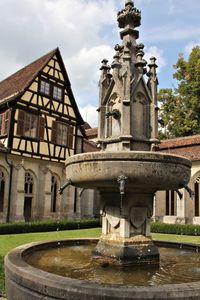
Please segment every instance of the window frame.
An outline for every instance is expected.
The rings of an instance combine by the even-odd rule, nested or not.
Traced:
[[[40,141],[44,140],[45,123],[45,119],[41,116],[33,113],[32,112],[28,112],[21,109],[18,110],[17,126],[17,130],[16,134],[21,137],[26,138],[28,138],[32,140],[40,140]],[[31,123],[32,118],[36,118],[36,122],[37,124],[34,136],[29,135],[31,134],[26,134],[25,125],[26,127],[26,117],[29,115],[31,117],[29,121],[30,125]]]
[[[10,114],[10,109],[7,110],[2,113],[0,113],[0,136],[3,136],[8,135],[9,128]]]
[[[52,130],[51,141],[52,143],[57,145],[60,146],[72,149],[74,149],[74,126],[60,121],[53,121],[52,126]],[[65,142],[61,143],[58,140],[58,126],[59,126],[62,125],[66,127],[67,131],[66,139]]]
[[[60,86],[53,84],[52,85],[52,97],[53,99],[58,101],[61,102],[63,101],[63,94],[64,96],[63,88]],[[55,89],[57,89],[57,91],[56,96],[54,93]],[[59,93],[58,92],[60,89],[60,98],[58,97]]]
[[[39,88],[39,92],[44,95],[46,96],[50,96],[51,94],[51,83],[45,79],[41,78],[40,81]],[[49,87],[48,92],[49,93],[45,92],[45,85],[48,85]],[[42,88],[42,83],[44,83],[44,91],[40,89]]]
[[[64,87],[58,84],[59,83],[54,83],[54,82],[45,78],[41,77],[39,81],[38,90],[38,92],[42,95],[51,99],[51,100],[55,100],[61,102],[65,101],[64,100]],[[49,91],[47,94],[45,91],[41,90],[42,84],[42,83],[50,85],[49,86]],[[58,96],[60,93],[60,97]],[[57,90],[57,92],[54,91]]]
[[[23,131],[25,137],[29,137],[33,139],[36,139],[38,137],[39,123],[39,116],[35,115],[36,114],[28,113],[26,112],[24,116],[24,120]]]

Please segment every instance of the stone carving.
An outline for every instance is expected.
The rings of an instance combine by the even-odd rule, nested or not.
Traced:
[[[145,207],[132,207],[130,210],[130,219],[133,226],[137,229],[141,227],[144,223],[147,217],[147,210],[149,210]]]
[[[115,206],[106,206],[105,211],[106,209],[106,217],[108,221],[113,228],[115,228],[119,225],[120,221],[120,211],[119,207]]]

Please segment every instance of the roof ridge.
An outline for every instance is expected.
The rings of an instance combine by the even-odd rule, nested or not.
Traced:
[[[57,47],[44,55],[33,61],[19,70],[9,76],[0,82],[0,102],[3,102],[3,100],[7,100],[11,98],[14,94],[16,96],[20,93],[24,91],[31,82],[37,75],[39,71],[43,68],[57,51],[59,51],[59,48]]]
[[[53,53],[57,51],[58,47],[50,51],[44,55],[43,55],[40,57],[36,59],[27,65],[26,65],[20,69],[10,75],[1,81],[0,80],[0,84],[9,78],[20,72],[25,69],[29,67],[35,63],[39,60],[49,55],[51,54],[49,53]]]

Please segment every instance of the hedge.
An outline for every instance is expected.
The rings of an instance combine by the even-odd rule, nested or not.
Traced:
[[[183,235],[187,235],[196,236],[200,235],[200,227],[199,225],[185,224],[174,224],[158,223],[156,222],[151,224],[151,232],[156,233],[172,234]]]
[[[63,220],[55,221],[57,220],[45,221],[24,222],[10,223],[6,223],[0,224],[0,234],[15,234],[22,233],[41,232],[45,232],[54,231],[82,229],[99,227],[100,223],[99,219],[82,219],[80,220]]]
[[[59,220],[38,221],[30,222],[6,223],[0,224],[0,234],[13,234],[22,233],[41,232],[69,230],[82,229],[100,227],[100,223],[99,219],[90,219],[72,220],[68,220],[65,219],[57,221]],[[200,225],[184,224],[169,224],[154,222],[156,223],[151,223],[151,233],[157,233],[172,234],[183,235],[200,236]]]

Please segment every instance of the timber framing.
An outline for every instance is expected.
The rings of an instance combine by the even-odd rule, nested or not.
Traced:
[[[79,112],[71,87],[70,81],[61,56],[59,49],[57,48],[48,53],[4,80],[0,82],[0,141],[9,149],[10,153],[24,156],[60,162],[64,162],[67,157],[81,151],[76,145],[83,145],[84,132],[82,126],[84,122]],[[9,119],[7,118],[8,114],[9,109]],[[7,123],[5,124],[5,118]]]

